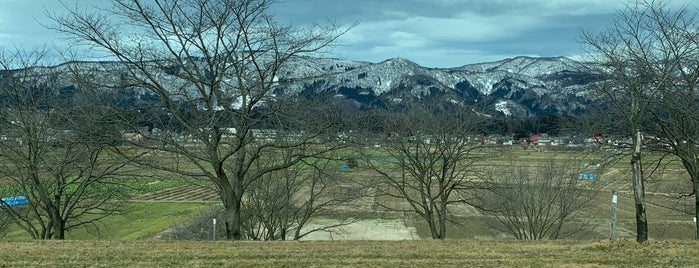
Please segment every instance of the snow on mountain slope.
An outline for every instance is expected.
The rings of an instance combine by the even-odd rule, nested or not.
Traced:
[[[545,58],[519,57],[499,61],[466,65],[454,68],[426,68],[404,58],[393,58],[377,63],[326,58],[298,57],[287,62],[277,74],[277,93],[320,96],[326,96],[330,105],[337,100],[347,100],[356,108],[380,108],[390,104],[404,103],[427,97],[435,98],[448,103],[478,107],[482,113],[491,115],[524,116],[539,114],[575,114],[583,112],[595,101],[595,96],[586,90],[587,85],[597,80],[585,65],[564,57]],[[115,62],[69,62],[53,67],[36,67],[30,71],[40,73],[68,73],[75,70],[87,74],[96,81],[117,86],[123,83],[120,76],[122,65]],[[182,89],[188,88],[187,82],[175,76],[171,70],[154,70],[163,84]],[[59,75],[57,79],[66,86],[75,85],[68,77]],[[135,94],[145,94],[144,90],[134,89]]]
[[[370,95],[379,99],[404,101],[408,97],[419,98],[423,96],[440,94],[445,95],[450,102],[457,102],[466,104],[486,101],[489,110],[505,115],[514,115],[547,113],[562,114],[578,113],[584,110],[590,101],[584,86],[594,81],[588,73],[589,69],[585,65],[564,57],[546,58],[518,57],[501,61],[466,65],[455,68],[426,68],[406,59],[394,58],[378,63],[357,62],[337,60],[319,60],[307,65],[293,62],[281,80],[286,82],[281,84],[285,91],[298,94],[312,92],[316,93],[331,92],[337,95]]]

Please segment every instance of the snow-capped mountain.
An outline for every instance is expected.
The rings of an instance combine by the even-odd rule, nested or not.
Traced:
[[[481,113],[493,116],[525,116],[547,114],[565,115],[582,113],[598,100],[586,89],[589,84],[598,80],[585,65],[565,57],[547,58],[520,57],[491,62],[466,65],[454,68],[425,68],[407,59],[393,58],[378,63],[322,58],[303,57],[290,60],[277,75],[278,81],[275,94],[293,94],[324,99],[330,105],[339,105],[351,109],[362,109],[385,108],[402,105],[419,99],[430,98],[436,101],[468,106]],[[120,85],[120,64],[113,62],[72,62],[53,67],[37,67],[31,71],[39,73],[51,68],[53,74],[75,70],[89,72],[91,78],[112,85]],[[156,76],[168,85],[178,81],[168,70],[159,70]],[[142,100],[148,98],[145,91],[132,90],[130,94],[142,95],[128,97]],[[68,87],[72,84],[67,81],[58,81]]]
[[[582,112],[597,99],[585,89],[588,84],[597,80],[585,65],[564,57],[548,58],[519,57],[493,62],[474,64],[453,68],[426,68],[406,59],[394,58],[378,63],[359,62],[330,59],[305,59],[288,64],[280,76],[280,89],[287,94],[318,95],[325,95],[335,100],[351,101],[356,107],[370,108],[375,107],[384,107],[425,97],[438,98],[443,101],[472,106],[490,115],[525,116],[539,114],[576,114]]]

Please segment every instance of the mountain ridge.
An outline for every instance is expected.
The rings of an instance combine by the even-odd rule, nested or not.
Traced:
[[[288,93],[312,95],[331,92],[334,98],[345,97],[355,101],[357,105],[371,107],[373,102],[380,100],[385,103],[396,104],[406,100],[438,95],[447,101],[467,105],[480,104],[489,115],[524,116],[543,114],[569,115],[583,113],[596,98],[587,91],[588,84],[598,81],[589,67],[584,64],[565,57],[532,57],[522,56],[498,61],[472,64],[449,68],[428,68],[404,58],[393,58],[377,63],[346,61],[334,59],[327,63],[333,64],[322,69],[323,75],[309,76],[295,75],[293,71],[287,71],[287,76],[280,77],[280,88]],[[294,70],[303,69],[298,65],[291,65]]]
[[[348,104],[343,107],[355,109],[367,109],[386,108],[426,98],[432,98],[442,102],[474,107],[479,113],[494,116],[526,117],[536,115],[573,115],[583,113],[600,100],[589,91],[589,85],[600,80],[586,64],[564,57],[538,57],[520,56],[496,61],[470,64],[447,68],[436,68],[424,67],[406,58],[391,58],[377,63],[330,58],[298,57],[286,62],[277,74],[276,94],[291,94],[324,99],[329,106],[341,102]],[[115,61],[71,61],[48,67],[34,67],[33,71],[52,70],[61,73],[74,69],[93,74],[92,78],[106,81],[111,84],[118,84],[120,63]],[[177,80],[171,70],[160,70],[157,76],[166,81]],[[69,86],[75,86],[66,80],[58,82]],[[146,91],[142,90],[137,94],[146,95]],[[131,96],[139,99],[144,96]]]

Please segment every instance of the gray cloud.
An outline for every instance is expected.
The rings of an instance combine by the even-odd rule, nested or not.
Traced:
[[[605,0],[431,0],[375,1],[371,0],[337,1],[308,0],[304,1],[287,1],[274,8],[281,21],[302,24],[325,17],[347,24],[359,20],[360,24],[344,36],[341,41],[347,45],[337,53],[350,59],[377,61],[399,56],[413,60],[420,64],[432,67],[458,66],[475,62],[494,60],[520,55],[545,56],[571,56],[577,53],[576,39],[581,28],[599,29],[599,19],[608,20],[615,10],[624,7],[620,2]]]
[[[393,57],[403,57],[429,67],[445,67],[458,66],[470,63],[495,60],[521,55],[540,56],[574,56],[579,53],[577,41],[581,29],[596,31],[602,29],[610,20],[615,11],[624,7],[624,1],[606,0],[381,0],[282,0],[270,10],[281,24],[308,25],[328,19],[344,25],[359,24],[340,39],[342,45],[334,50],[331,55],[347,59],[377,62]],[[62,8],[58,0],[0,0],[0,46],[21,46],[52,42],[60,46],[65,45],[58,34],[40,25],[51,22],[44,16],[44,10],[60,13]],[[70,6],[105,4],[106,0],[91,1],[63,0]],[[691,0],[676,0],[671,5],[691,4]]]

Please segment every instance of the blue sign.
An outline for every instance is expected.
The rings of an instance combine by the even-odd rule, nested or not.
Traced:
[[[9,206],[17,206],[24,205],[28,204],[28,200],[27,197],[23,196],[13,196],[15,197],[11,197],[1,198],[2,202],[0,202],[0,206],[2,206],[5,204],[7,204]]]
[[[596,179],[596,175],[592,173],[581,173],[579,174],[579,178],[580,180],[587,179],[593,181],[597,180]]]

